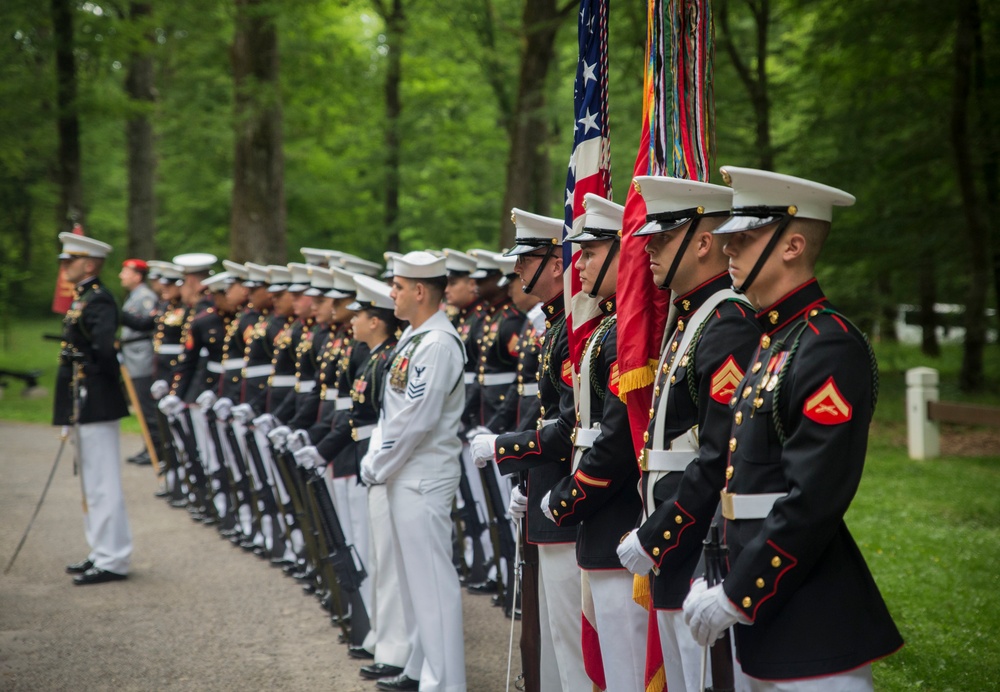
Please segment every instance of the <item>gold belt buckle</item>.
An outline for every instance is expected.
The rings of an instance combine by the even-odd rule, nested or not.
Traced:
[[[571,443],[574,447],[575,446],[576,442],[578,428],[576,427],[575,426],[571,434]]]
[[[644,448],[641,452],[638,460],[640,469],[643,473],[648,471],[648,449]]]
[[[722,512],[723,517],[729,520],[735,520],[735,516],[733,500],[735,494],[724,490],[720,491]]]
[[[352,440],[357,441],[358,441],[358,432],[356,428],[352,428],[351,434]]]

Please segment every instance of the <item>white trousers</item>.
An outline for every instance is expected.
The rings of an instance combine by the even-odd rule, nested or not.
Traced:
[[[592,594],[597,630],[607,687],[605,692],[641,692],[645,689],[644,678],[646,639],[648,620],[648,612],[633,601],[633,575],[626,570],[587,570]]]
[[[467,476],[471,492],[475,500],[476,505],[475,509],[481,520],[488,529],[489,517],[486,508],[485,494],[479,469],[475,465],[471,457],[469,443],[463,441],[461,459]],[[472,565],[472,553],[471,540],[477,540],[481,541],[484,556],[490,575],[495,579],[495,572],[492,566],[493,558],[493,546],[490,540],[488,530],[485,530],[477,539],[466,538],[466,547],[465,556],[467,564]],[[465,502],[463,497],[456,491],[456,503],[458,507],[464,507]]]
[[[591,683],[584,670],[581,642],[581,576],[575,553],[575,543],[562,544],[539,544],[539,614],[541,641],[541,689],[568,692],[591,689]]]
[[[853,670],[829,676],[808,679],[787,681],[773,681],[761,680],[746,676],[751,692],[870,692],[874,689],[873,682],[871,664]]]
[[[368,490],[365,486],[358,484],[356,476],[352,475],[347,477],[333,478],[329,486],[333,493],[332,500],[346,540],[349,545],[353,545],[358,557],[367,570],[370,554]],[[362,600],[371,611],[372,579],[365,579],[360,586]]]
[[[371,606],[369,610],[371,629],[363,647],[375,654],[375,662],[402,668],[407,662],[411,650],[400,590],[400,577],[393,537],[386,486],[377,484],[367,489],[371,547],[366,568],[369,576],[366,581],[372,584]]]
[[[391,480],[386,484],[394,543],[401,570],[401,593],[412,650],[404,671],[409,677],[419,679],[421,692],[465,692],[466,686],[461,591],[457,574],[451,561],[451,506],[460,479],[456,477],[451,479],[417,480]]]
[[[119,421],[110,421],[79,425],[80,447],[78,451],[82,486],[85,500],[84,525],[85,537],[91,549],[88,558],[96,568],[120,574],[128,574],[132,549],[132,537],[126,511],[120,473],[120,458]]]

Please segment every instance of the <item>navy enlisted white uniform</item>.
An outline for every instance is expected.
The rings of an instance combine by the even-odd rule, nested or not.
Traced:
[[[734,216],[714,231],[724,237],[734,287],[749,297],[764,333],[731,402],[732,414],[721,507],[731,568],[723,583],[707,589],[703,580],[696,581],[684,605],[685,616],[698,643],[712,643],[726,627],[735,624],[737,656],[753,690],[872,690],[871,662],[895,652],[903,643],[870,572],[844,521],[863,472],[869,427],[877,396],[877,366],[865,336],[829,303],[814,277],[815,262],[830,229],[833,206],[853,205],[854,197],[840,190],[788,175],[726,166],[721,171],[734,190]]]
[[[67,566],[77,586],[125,579],[129,571],[132,548],[132,537],[126,513],[120,473],[119,420],[129,414],[120,381],[120,368],[114,344],[118,323],[118,308],[112,295],[99,279],[99,272],[112,246],[94,239],[69,233],[61,233],[62,251],[60,257],[65,278],[75,285],[74,300],[63,321],[63,349],[56,381],[53,424],[66,426],[78,423],[77,454],[83,495],[85,537],[91,549],[86,560]],[[78,372],[79,420],[74,421],[73,379],[75,362]]]
[[[761,334],[748,301],[732,291],[721,240],[711,232],[729,216],[732,202],[731,188],[677,178],[640,176],[634,182],[646,205],[648,224],[634,234],[645,240],[653,280],[659,289],[674,291],[663,350],[655,375],[650,420],[640,461],[644,510],[642,525],[623,539],[617,551],[623,565],[639,576],[658,568],[651,583],[668,689],[674,692],[699,689],[703,653],[684,622],[681,608],[702,551],[702,543],[717,507],[725,469],[728,440],[729,403]]]
[[[451,506],[460,479],[458,430],[465,401],[463,378],[465,360],[463,344],[445,313],[439,309],[446,280],[445,260],[426,252],[411,252],[395,260],[392,290],[396,316],[410,322],[391,357],[379,421],[380,446],[363,460],[360,473],[366,485],[385,483],[391,523],[402,574],[401,593],[413,649],[401,676],[377,682],[379,689],[418,689],[428,692],[458,692],[466,690],[461,597],[458,576],[451,562]]]

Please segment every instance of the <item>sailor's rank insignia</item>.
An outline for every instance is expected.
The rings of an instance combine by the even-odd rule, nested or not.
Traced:
[[[721,404],[727,404],[732,397],[743,378],[744,373],[736,363],[732,355],[727,359],[712,376],[711,383],[710,395],[712,399]]]
[[[803,409],[804,416],[817,423],[825,425],[835,425],[847,422],[852,418],[853,408],[845,399],[837,387],[832,375],[815,393],[806,399]]]

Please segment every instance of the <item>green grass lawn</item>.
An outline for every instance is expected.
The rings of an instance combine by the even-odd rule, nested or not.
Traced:
[[[909,690],[960,691],[997,689],[1000,679],[1000,648],[994,628],[1000,621],[1000,449],[986,447],[978,457],[945,456],[931,461],[909,461],[905,447],[904,369],[924,364],[941,370],[941,399],[1000,405],[1000,359],[995,345],[987,349],[987,388],[975,396],[962,395],[955,386],[962,352],[956,347],[946,347],[940,359],[927,359],[916,348],[881,344],[876,347],[881,367],[880,399],[870,440],[865,477],[846,520],[866,557],[907,644],[898,654],[874,665],[877,690]],[[23,400],[20,383],[11,381],[0,401],[0,420],[50,421],[51,396],[59,343],[41,340],[42,333],[59,333],[59,319],[19,322],[0,344],[0,368],[43,370],[42,384],[51,394],[40,400]],[[138,433],[138,424],[134,418],[125,420],[123,429]]]

